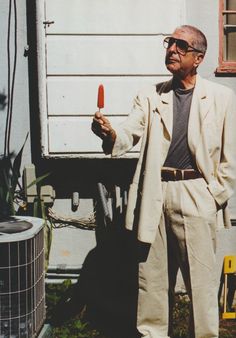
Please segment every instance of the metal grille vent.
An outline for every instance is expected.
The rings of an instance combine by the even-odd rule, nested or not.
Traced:
[[[3,224],[0,223],[0,338],[31,338],[36,337],[43,324],[45,317],[45,298],[44,275],[44,243],[43,220],[30,217],[16,217]]]

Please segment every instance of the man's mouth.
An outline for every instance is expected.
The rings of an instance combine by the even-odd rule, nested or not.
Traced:
[[[167,64],[169,64],[178,62],[178,60],[171,58],[167,58]]]

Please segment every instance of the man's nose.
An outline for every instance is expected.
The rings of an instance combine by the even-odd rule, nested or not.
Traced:
[[[168,48],[168,51],[175,52],[176,54],[177,51],[176,42],[171,43],[173,44]]]

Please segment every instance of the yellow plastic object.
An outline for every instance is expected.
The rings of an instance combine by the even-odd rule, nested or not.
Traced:
[[[236,319],[236,312],[225,312],[222,314],[222,318],[225,319]]]
[[[224,259],[224,274],[236,273],[236,256],[225,256]]]
[[[228,281],[228,274],[236,274],[236,256],[225,256],[224,259],[224,269],[223,267],[224,275],[224,285],[223,304],[223,311],[222,318],[225,319],[235,319],[236,317],[236,311],[234,312],[227,312],[227,299]]]

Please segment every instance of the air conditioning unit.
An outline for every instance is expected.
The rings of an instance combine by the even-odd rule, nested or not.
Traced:
[[[44,273],[44,241],[43,220],[38,218],[28,217],[13,217],[4,221],[0,222],[0,338],[33,338],[37,336],[44,322],[45,316],[45,296]]]

